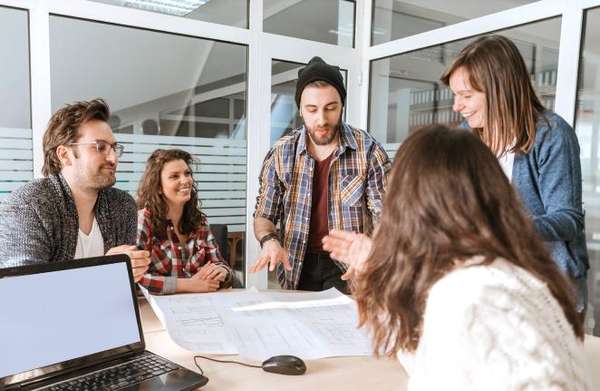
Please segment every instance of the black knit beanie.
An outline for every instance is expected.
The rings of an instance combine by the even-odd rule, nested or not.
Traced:
[[[315,81],[324,81],[332,85],[338,92],[340,94],[342,105],[345,105],[346,91],[342,75],[338,67],[327,64],[319,56],[314,56],[305,67],[298,71],[298,78],[296,86],[295,100],[299,108],[300,106],[300,98],[305,87],[309,84]]]

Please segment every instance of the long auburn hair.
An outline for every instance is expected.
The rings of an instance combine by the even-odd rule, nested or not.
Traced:
[[[139,185],[137,195],[137,204],[140,209],[145,208],[149,211],[152,217],[151,222],[153,234],[160,239],[166,238],[167,232],[167,220],[168,206],[164,196],[161,191],[162,186],[161,181],[161,173],[166,163],[177,160],[183,160],[187,165],[191,172],[193,173],[192,167],[194,160],[191,154],[185,151],[178,149],[156,149],[148,159],[144,173]],[[184,206],[183,212],[178,229],[181,233],[187,235],[198,229],[200,226],[208,224],[206,216],[200,209],[201,203],[198,197],[198,193],[195,181],[192,181],[191,196]]]
[[[562,308],[577,337],[583,339],[583,326],[576,313],[573,289],[554,263],[520,203],[513,189],[492,152],[469,130],[451,129],[439,125],[418,130],[407,138],[396,154],[384,202],[382,218],[373,238],[373,247],[364,269],[354,282],[353,290],[358,304],[360,326],[367,325],[372,331],[375,354],[391,356],[400,350],[413,351],[417,348],[423,328],[423,318],[429,290],[436,282],[462,262],[476,256],[482,256],[481,264],[488,265],[499,257],[529,272],[545,283]]]
[[[483,92],[486,98],[485,127],[473,129],[475,132],[492,151],[499,157],[509,151],[527,153],[534,145],[536,134],[536,125],[539,118],[545,109],[538,98],[533,88],[530,76],[524,61],[515,44],[507,38],[500,35],[488,35],[479,38],[464,48],[444,73],[441,79],[444,84],[449,85],[451,75],[460,68],[465,69],[469,76],[469,83],[476,91]]]

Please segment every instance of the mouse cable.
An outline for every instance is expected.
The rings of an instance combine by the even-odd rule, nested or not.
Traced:
[[[262,368],[262,366],[260,365],[254,365],[241,362],[232,360],[221,360],[208,357],[200,355],[196,355],[192,358],[194,358],[194,362],[196,366],[200,371],[202,376],[204,374],[202,369],[198,363],[196,359],[200,358],[220,363],[232,363],[237,364],[248,367],[257,368]]]

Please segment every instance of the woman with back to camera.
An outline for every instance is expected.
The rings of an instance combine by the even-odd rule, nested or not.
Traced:
[[[471,128],[492,151],[498,159],[505,173],[517,191],[532,219],[536,229],[549,248],[553,259],[564,273],[569,276],[577,291],[577,310],[583,315],[587,302],[587,285],[586,278],[589,265],[584,228],[584,216],[582,204],[582,183],[578,140],[571,126],[557,114],[544,108],[534,90],[525,63],[516,46],[511,40],[499,35],[492,35],[479,38],[464,48],[442,76],[442,80],[454,93],[453,110],[461,114],[466,121],[462,126]]]
[[[165,150],[157,149],[149,158],[138,191],[138,224],[137,247],[150,251],[151,260],[147,274],[140,280],[140,284],[153,293],[166,294],[180,292],[213,292],[222,287],[231,287],[232,271],[224,261],[215,239],[208,226],[206,215],[201,211],[196,188],[192,173],[193,158],[188,152],[176,149]]]
[[[360,324],[370,327],[376,355],[398,355],[409,375],[409,390],[591,390],[583,349],[583,328],[568,281],[551,259],[493,153],[470,131],[437,126],[416,131],[402,144],[395,157],[380,223],[371,240],[360,234],[334,231],[324,239],[324,247],[335,259],[352,263],[353,289],[358,305]]]

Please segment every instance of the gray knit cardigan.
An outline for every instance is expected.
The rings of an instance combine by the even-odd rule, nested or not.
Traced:
[[[37,263],[73,260],[77,243],[79,226],[77,212],[70,188],[62,175],[58,174],[41,179],[35,180],[12,192],[10,196],[0,204],[0,267],[9,267]],[[126,244],[135,244],[136,234],[137,210],[135,202],[129,194],[116,188],[100,190],[95,208],[95,216],[104,240],[104,252],[115,246]]]

